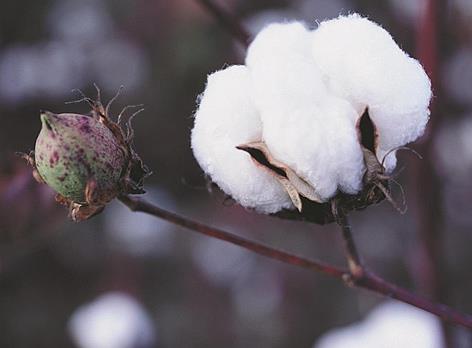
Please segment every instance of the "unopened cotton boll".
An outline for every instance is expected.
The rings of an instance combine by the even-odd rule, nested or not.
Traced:
[[[254,208],[263,213],[273,213],[282,209],[292,207],[292,203],[281,185],[270,175],[256,166],[248,154],[235,147],[250,142],[260,140],[262,133],[262,126],[259,115],[253,103],[250,91],[251,87],[248,69],[244,66],[233,66],[209,76],[205,91],[201,97],[199,106],[195,116],[195,123],[192,133],[192,149],[197,160],[202,168],[223,191],[234,198],[237,202],[246,207]]]
[[[364,169],[362,153],[357,137],[355,122],[357,114],[351,105],[344,100],[329,94],[322,80],[322,75],[313,58],[311,50],[312,33],[301,24],[296,22],[285,24],[271,24],[260,32],[248,50],[246,63],[251,73],[254,88],[255,102],[260,112],[263,125],[263,139],[274,157],[283,162],[314,187],[321,199],[325,201],[334,195],[339,188],[344,192],[354,194],[361,189],[362,177]]]
[[[380,161],[388,151],[413,141],[423,134],[429,115],[428,107],[431,97],[431,86],[430,81],[420,63],[401,50],[388,32],[378,25],[355,14],[323,22],[319,26],[313,33],[312,49],[316,63],[321,70],[329,90],[337,95],[350,101],[360,115],[367,106],[371,118],[376,127],[379,136],[378,140],[377,155]],[[391,170],[395,165],[395,156],[391,155],[387,161],[387,169]]]

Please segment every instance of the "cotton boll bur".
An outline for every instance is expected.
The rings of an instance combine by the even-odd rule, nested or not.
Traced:
[[[253,208],[263,213],[273,213],[285,208],[294,208],[287,194],[274,177],[259,168],[247,153],[236,149],[238,145],[260,140],[262,135],[262,127],[259,115],[250,96],[251,81],[248,70],[245,66],[233,66],[209,76],[206,88],[200,100],[199,106],[195,116],[195,123],[192,133],[191,143],[195,157],[202,168],[223,191],[234,198],[237,202],[246,207]]]
[[[98,187],[106,194],[103,200],[108,201],[116,195],[115,191],[119,181],[121,172],[125,164],[125,155],[113,133],[104,125],[92,117],[75,114],[61,114],[57,115],[49,112],[41,112],[42,128],[37,140],[35,158],[37,169],[43,180],[58,193],[67,198],[80,203],[86,203],[85,193],[87,182],[91,176],[95,178]]]
[[[312,50],[315,61],[320,68],[329,90],[337,95],[350,101],[360,116],[366,107],[378,133],[377,156],[380,162],[384,155],[393,149],[413,141],[423,134],[429,115],[428,108],[431,96],[431,83],[419,62],[409,56],[399,48],[389,33],[378,25],[356,14],[345,17],[343,16],[322,23],[313,33]],[[386,166],[389,171],[395,167],[396,158],[393,154],[387,158]]]
[[[68,207],[70,217],[77,222],[88,219],[100,213],[111,200],[122,195],[144,193],[143,186],[143,181],[151,173],[134,150],[132,144],[134,134],[131,124],[131,118],[139,112],[131,115],[124,129],[110,118],[109,111],[111,103],[118,94],[104,107],[100,100],[100,92],[97,86],[98,97],[95,101],[82,95],[83,99],[88,102],[92,109],[90,115],[84,115],[69,113],[55,114],[51,112],[41,112],[40,117],[43,125],[36,141],[35,150],[27,154],[20,154],[33,168],[33,176],[38,182],[48,184],[56,193],[56,201]],[[118,118],[122,118],[125,108]]]

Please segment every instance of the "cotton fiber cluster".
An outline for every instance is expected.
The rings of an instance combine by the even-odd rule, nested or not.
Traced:
[[[401,50],[386,31],[376,24],[358,15],[350,15],[321,23],[313,32],[298,22],[269,25],[258,34],[248,49],[245,65],[230,67],[210,75],[195,116],[195,124],[192,134],[192,147],[196,158],[203,169],[220,188],[242,205],[266,213],[273,213],[285,208],[294,208],[286,189],[276,178],[253,160],[249,154],[235,147],[254,142],[263,142],[274,159],[294,171],[296,175],[312,187],[322,202],[328,201],[339,191],[354,194],[362,190],[365,168],[358,127],[359,120],[367,108],[378,133],[376,154],[380,162],[387,152],[414,140],[422,134],[429,116],[428,106],[431,95],[430,81],[419,63]],[[393,170],[396,158],[393,153],[387,160],[387,170]]]

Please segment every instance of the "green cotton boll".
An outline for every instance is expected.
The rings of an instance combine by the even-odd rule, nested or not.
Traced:
[[[126,157],[122,148],[113,133],[102,123],[93,117],[76,114],[54,114],[50,112],[41,112],[40,116],[42,124],[42,128],[35,145],[35,160],[37,170],[43,180],[60,195],[76,203],[86,203],[85,193],[88,180],[95,180],[97,189],[104,200],[111,200],[119,190],[119,184],[126,161]]]

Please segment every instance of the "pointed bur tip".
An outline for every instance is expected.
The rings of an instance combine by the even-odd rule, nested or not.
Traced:
[[[42,123],[43,127],[44,127],[50,131],[54,130],[53,129],[53,124],[56,118],[56,116],[54,113],[47,111],[41,110],[40,113],[40,119]]]

